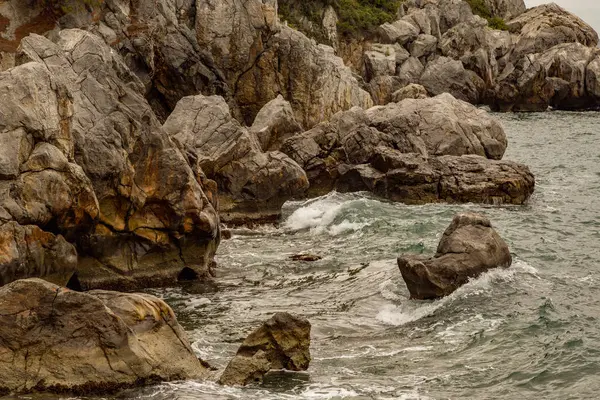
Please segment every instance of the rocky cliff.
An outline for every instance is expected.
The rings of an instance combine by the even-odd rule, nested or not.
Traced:
[[[236,224],[276,222],[285,201],[335,191],[369,190],[381,196],[406,203],[445,202],[525,203],[533,191],[534,179],[527,167],[501,160],[507,144],[503,129],[485,112],[467,104],[485,101],[499,109],[573,108],[590,106],[596,99],[597,34],[579,20],[553,4],[525,12],[517,2],[487,0],[485,18],[473,14],[471,4],[458,0],[383,2],[374,20],[381,24],[368,31],[360,13],[372,12],[362,6],[349,14],[331,6],[313,9],[311,26],[327,44],[319,43],[282,20],[297,3],[271,0],[84,0],[0,1],[0,94],[0,191],[0,284],[35,275],[76,288],[136,288],[207,277],[214,273],[214,255],[220,242],[220,222]],[[511,32],[491,29],[493,18],[507,18]],[[356,28],[345,24],[354,17]]]

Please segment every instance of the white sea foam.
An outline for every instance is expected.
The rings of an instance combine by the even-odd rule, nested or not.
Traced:
[[[404,301],[401,305],[389,304],[385,305],[380,311],[377,316],[378,320],[386,324],[398,326],[413,322],[432,315],[438,310],[457,299],[480,295],[489,292],[493,284],[501,282],[514,282],[515,276],[525,274],[540,279],[537,269],[522,260],[516,260],[512,267],[505,269],[500,268],[491,270],[472,280],[458,289],[450,295],[441,299],[430,302],[412,301]]]
[[[331,193],[323,197],[302,203],[284,222],[282,226],[285,230],[292,231],[296,231],[309,229],[313,234],[328,234],[334,236],[347,232],[357,231],[369,225],[370,221],[353,221],[348,218],[344,218],[345,213],[366,199],[343,197],[336,193]]]

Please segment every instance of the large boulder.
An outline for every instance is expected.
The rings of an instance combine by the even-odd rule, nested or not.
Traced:
[[[306,318],[286,313],[277,313],[248,336],[244,341],[233,358],[220,377],[219,382],[224,385],[245,385],[249,383],[262,381],[263,376],[271,369],[298,371],[303,371],[308,369],[311,360],[310,349],[310,341],[311,325]]]
[[[403,45],[414,40],[418,35],[421,30],[407,20],[399,20],[392,23],[383,23],[378,29],[378,34],[382,42],[391,44],[396,43]]]
[[[508,246],[493,228],[488,218],[482,215],[468,213],[455,216],[451,224],[444,233],[435,255],[431,258],[426,258],[422,256],[406,255],[398,258],[398,264],[403,278],[413,299],[433,299],[446,296],[450,294],[470,280],[493,268],[506,268],[511,265],[512,259]]]
[[[0,223],[0,286],[7,284],[15,280],[30,277],[42,277],[46,280],[62,285],[66,285],[76,270],[77,266],[77,253],[73,245],[67,242],[61,235],[57,235],[44,231],[35,225],[21,225],[14,221]]]
[[[448,57],[440,57],[429,63],[428,63],[420,78],[419,83],[427,89],[427,91],[433,95],[438,95],[444,93],[449,93],[458,99],[474,104],[480,103],[482,93],[485,87],[485,83],[475,72],[465,69],[461,61],[452,59]]]
[[[82,293],[71,291],[39,279],[28,279],[16,281],[0,288],[0,303],[2,307],[0,318],[0,392],[19,393],[47,391],[51,392],[94,393],[160,381],[198,379],[206,376],[206,370],[193,352],[183,330],[170,307],[160,299],[146,294],[124,294],[115,292],[97,291]]]
[[[384,147],[378,147],[373,153],[369,165],[360,165],[343,170],[336,187],[339,191],[370,191],[383,198],[407,204],[419,204],[443,202],[448,203],[475,203],[499,205],[504,204],[525,204],[533,192],[535,183],[534,176],[526,166],[508,161],[489,160],[483,157],[474,155],[430,157],[426,158],[419,154],[403,153]]]
[[[525,55],[543,52],[560,43],[566,43],[577,42],[589,47],[597,47],[599,38],[597,34],[592,27],[579,18],[554,3],[533,7],[507,23],[511,31],[520,33],[513,51],[513,60]]]
[[[278,150],[286,139],[293,136],[298,133],[302,132],[302,127],[296,119],[292,108],[289,102],[284,99],[280,94],[279,96],[265,105],[258,113],[250,129],[251,132],[256,135],[264,152]]]
[[[281,149],[306,170],[310,182],[309,195],[314,196],[322,195],[334,189],[342,191],[371,191],[384,197],[409,203],[419,203],[443,201],[523,204],[533,192],[534,182],[532,174],[526,167],[507,162],[494,162],[488,159],[501,159],[507,144],[504,132],[500,124],[485,112],[448,94],[432,98],[412,99],[364,110],[357,108],[336,115],[331,120],[286,141]],[[423,182],[427,184],[430,194],[420,194]],[[465,155],[476,155],[480,157],[459,157]],[[413,174],[415,178],[407,178],[407,174]]]
[[[0,90],[5,100],[0,105],[3,123],[0,136],[14,152],[0,152],[0,189],[3,194],[0,205],[19,225],[35,225],[46,231],[62,235],[78,249],[77,277],[82,288],[132,288],[151,285],[173,284],[186,267],[199,277],[206,276],[219,242],[219,220],[215,208],[215,187],[190,166],[177,147],[165,133],[144,96],[144,87],[119,56],[97,36],[81,30],[63,30],[56,36],[56,44],[41,36],[31,35],[22,40],[18,61],[22,64],[4,73],[0,80]]]
[[[219,189],[220,216],[223,221],[239,224],[249,222],[270,222],[278,219],[284,202],[304,192],[309,187],[305,173],[297,164],[284,154],[277,151],[263,153],[263,147],[269,147],[270,140],[260,139],[231,116],[229,109],[223,98],[216,96],[207,97],[199,95],[183,98],[164,124],[164,131],[175,141],[191,163],[193,163],[209,177],[217,182]]]

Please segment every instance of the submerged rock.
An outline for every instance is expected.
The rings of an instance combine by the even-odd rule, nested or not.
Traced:
[[[253,382],[262,381],[263,376],[271,369],[284,369],[294,371],[302,371],[308,369],[311,360],[310,349],[310,339],[311,325],[306,318],[285,313],[277,313],[246,338],[240,347],[236,355],[230,362],[221,376],[218,382],[224,385],[246,385]]]
[[[434,256],[430,258],[414,255],[406,255],[398,258],[398,265],[404,280],[413,299],[432,299],[447,296],[472,279],[493,268],[506,268],[511,265],[512,259],[508,246],[493,228],[489,219],[482,215],[470,213],[456,215],[451,224],[445,231]]]
[[[322,259],[322,257],[314,254],[306,253],[301,253],[303,254],[298,254],[290,256],[289,258],[293,261],[294,261],[314,262]]]
[[[160,381],[203,378],[206,374],[206,370],[194,354],[183,330],[170,307],[160,299],[146,294],[127,294],[103,291],[81,293],[68,290],[39,279],[29,279],[16,281],[0,288],[0,302],[2,309],[0,316],[0,392],[19,393],[46,391],[52,392],[95,393]]]

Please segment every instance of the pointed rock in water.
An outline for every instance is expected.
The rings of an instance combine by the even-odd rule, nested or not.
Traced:
[[[413,299],[433,299],[447,296],[472,279],[493,268],[506,268],[511,265],[512,259],[508,246],[493,228],[489,219],[483,215],[472,213],[457,214],[440,241],[436,254],[431,258],[413,255],[405,255],[397,258],[399,269]]]
[[[206,376],[206,369],[194,354],[183,330],[170,307],[160,299],[147,294],[128,294],[106,291],[74,292],[39,279],[28,279],[13,282],[0,288],[0,303],[2,307],[0,314],[0,392],[23,393],[34,391],[85,393],[95,393],[160,381],[188,379],[198,379]]]
[[[218,381],[222,385],[246,385],[252,382],[262,381],[263,376],[271,369],[282,369],[294,371],[303,371],[308,369],[311,360],[310,349],[310,339],[311,325],[306,318],[288,313],[277,313],[245,339],[235,356],[228,365]]]

